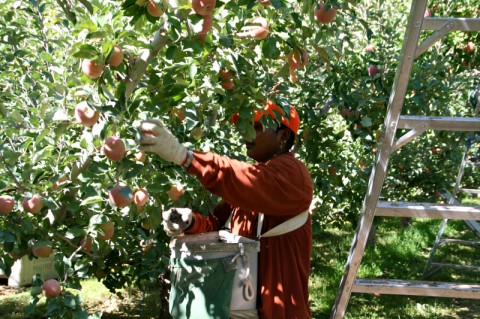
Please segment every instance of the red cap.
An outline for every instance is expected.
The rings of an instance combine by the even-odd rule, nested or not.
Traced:
[[[281,122],[292,131],[297,134],[300,124],[300,119],[298,114],[296,110],[293,106],[290,106],[290,114],[289,119],[285,118],[282,114]],[[275,111],[281,114],[284,113],[282,109],[273,103],[272,101],[268,100],[266,106],[263,111],[254,111],[256,115],[253,122],[258,122],[262,116],[270,116],[275,119],[276,117]],[[239,116],[238,114],[235,114],[232,119],[234,125]]]

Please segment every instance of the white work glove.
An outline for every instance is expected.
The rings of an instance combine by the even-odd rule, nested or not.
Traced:
[[[162,217],[163,221],[162,224],[165,232],[170,236],[176,236],[180,235],[183,231],[191,226],[194,220],[193,214],[191,209],[187,208],[172,208],[167,210],[162,213]]]
[[[140,144],[139,149],[148,152],[154,152],[164,159],[181,166],[185,161],[187,157],[187,148],[181,144],[175,136],[168,129],[161,120],[144,120],[138,128],[140,134],[139,143]]]

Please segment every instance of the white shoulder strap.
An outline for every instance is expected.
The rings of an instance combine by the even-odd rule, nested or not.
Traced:
[[[278,236],[295,230],[299,228],[304,225],[308,218],[309,210],[295,216],[284,222],[269,230],[265,233],[261,235],[261,227],[263,223],[264,215],[263,213],[260,213],[258,222],[259,226],[257,229],[257,238]]]

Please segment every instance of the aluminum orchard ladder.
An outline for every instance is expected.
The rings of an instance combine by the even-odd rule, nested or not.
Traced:
[[[452,31],[480,31],[480,19],[468,18],[439,18],[423,17],[428,0],[412,0],[405,36],[384,122],[383,133],[369,181],[362,208],[362,214],[353,239],[352,244],[330,318],[343,318],[350,298],[351,293],[373,293],[458,298],[467,298],[480,299],[480,285],[391,279],[357,279],[357,273],[361,263],[370,230],[375,216],[406,217],[466,220],[480,220],[480,208],[462,206],[453,204],[441,205],[426,203],[392,202],[379,201],[381,191],[386,177],[388,164],[390,155],[427,130],[468,131],[480,131],[480,118],[415,116],[406,116],[401,114],[412,66],[415,59],[425,52],[436,42]],[[435,31],[419,44],[420,36],[422,30]],[[409,130],[406,134],[395,140],[397,129]]]
[[[476,247],[480,247],[480,241],[466,240],[443,238],[443,234],[446,228],[449,219],[444,219],[442,222],[438,232],[422,277],[424,279],[430,276],[441,269],[446,268],[480,271],[480,266],[470,265],[463,265],[434,261],[436,252],[438,248],[446,244],[453,244]],[[461,182],[464,175],[465,169],[466,166],[470,166],[474,169],[480,166],[480,159],[472,161],[469,157],[472,145],[477,140],[477,136],[470,136],[467,140],[466,147],[457,176],[455,185],[452,193],[445,191],[442,192],[442,196],[446,199],[449,204],[461,205],[457,198],[458,193],[480,194],[480,189],[469,189],[461,188]],[[476,236],[480,238],[480,223],[475,220],[463,220]]]

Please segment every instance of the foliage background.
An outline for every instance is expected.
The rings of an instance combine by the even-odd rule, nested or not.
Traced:
[[[250,122],[253,109],[260,109],[265,99],[273,99],[281,106],[295,105],[302,119],[297,145],[298,156],[308,164],[315,187],[315,227],[353,228],[359,216],[368,178],[381,135],[383,121],[397,64],[410,3],[391,1],[329,1],[339,9],[333,24],[319,24],[314,18],[315,1],[273,0],[271,6],[264,6],[253,0],[217,1],[213,28],[203,44],[195,34],[202,22],[201,17],[190,13],[191,6],[188,0],[169,1],[168,11],[159,20],[147,15],[145,7],[134,1],[27,1],[5,0],[0,9],[0,49],[3,59],[0,68],[0,193],[15,196],[16,211],[0,218],[0,241],[3,245],[0,266],[7,274],[14,261],[11,252],[31,255],[32,240],[55,247],[56,265],[64,287],[80,288],[80,279],[95,276],[113,291],[121,287],[146,284],[164,273],[168,259],[168,241],[160,226],[160,211],[173,206],[191,206],[207,215],[218,200],[201,188],[197,181],[172,165],[150,155],[145,162],[134,161],[136,126],[145,118],[162,118],[185,145],[204,151],[211,151],[246,160],[241,138],[253,134]],[[478,81],[478,50],[466,52],[465,43],[478,41],[478,33],[452,33],[419,58],[414,67],[403,114],[451,116],[473,116],[475,104],[475,87]],[[464,133],[427,132],[393,155],[382,195],[385,199],[434,202],[441,201],[437,191],[453,187],[468,135]],[[131,205],[120,210],[108,202],[108,190],[120,182],[126,182],[133,190],[146,186],[151,199],[143,210]],[[121,44],[125,54],[124,63],[118,67],[106,67],[100,79],[92,81],[81,72],[80,63],[83,58],[107,60],[114,44]],[[433,16],[477,17],[478,1],[457,1],[436,1],[428,4]],[[261,42],[235,36],[251,18],[260,15],[270,21],[270,36]],[[90,130],[73,121],[73,110],[76,104],[85,100],[102,113],[100,121]],[[107,160],[100,152],[105,137],[119,135],[127,145],[127,156],[118,163]],[[308,50],[311,62],[298,71],[298,83],[289,81],[288,53],[297,48]],[[51,301],[51,312],[76,316],[84,313],[79,302],[70,303],[76,297],[67,295],[63,300]],[[28,214],[20,207],[23,197],[41,193],[45,207],[38,215]],[[115,222],[115,237],[107,242],[96,239],[99,228],[108,218]],[[235,91],[224,90],[219,81],[219,72],[224,67],[234,74]],[[140,70],[142,59],[159,36],[165,43]],[[187,192],[177,201],[172,201],[167,194],[173,184],[182,184]],[[472,171],[464,176],[465,188],[475,188],[479,173]],[[79,252],[81,239],[94,238],[92,253]],[[141,241],[154,242],[154,248],[145,253],[140,246]],[[376,65],[381,72],[369,77],[366,67]],[[235,128],[229,120],[237,112],[241,115]],[[52,187],[62,175],[69,179],[56,188]],[[31,305],[32,310],[40,298],[34,295]],[[374,45],[374,52],[365,51],[366,45]],[[130,91],[137,74],[142,75]]]

